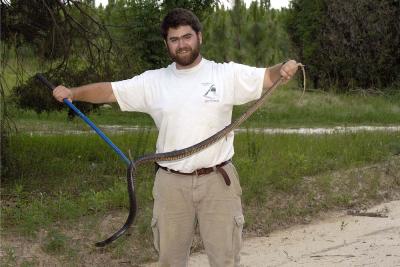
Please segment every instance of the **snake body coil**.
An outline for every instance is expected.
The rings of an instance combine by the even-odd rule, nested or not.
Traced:
[[[282,83],[283,79],[282,78],[277,81],[268,89],[264,91],[261,97],[257,100],[237,119],[223,129],[206,139],[192,146],[182,149],[169,152],[145,155],[130,163],[127,169],[127,183],[130,206],[128,218],[122,227],[110,237],[102,241],[95,243],[96,246],[103,247],[111,243],[125,233],[133,222],[137,211],[137,205],[135,193],[135,174],[138,166],[149,162],[178,160],[187,157],[208,147],[220,140],[230,132],[237,128],[245,121],[259,108],[278,86]],[[303,73],[304,75],[304,68]]]

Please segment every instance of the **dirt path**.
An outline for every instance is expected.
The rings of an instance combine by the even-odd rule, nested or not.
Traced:
[[[257,133],[274,134],[301,134],[305,135],[318,134],[330,134],[345,133],[368,132],[382,131],[389,132],[400,132],[400,126],[372,126],[364,125],[362,126],[341,126],[326,128],[276,128],[255,128],[245,129],[243,128],[235,129],[235,132],[246,132],[248,131]],[[134,126],[108,125],[100,125],[101,128],[107,131],[119,133],[124,132],[143,130],[145,128],[138,126]]]
[[[400,201],[394,201],[371,208],[367,211],[388,216],[384,218],[378,217],[354,216],[343,213],[336,213],[326,219],[306,225],[293,227],[285,230],[273,232],[270,236],[245,240],[241,256],[243,266],[250,267],[281,266],[400,266]],[[206,255],[202,253],[191,255],[189,267],[196,267],[209,266]],[[155,264],[151,264],[146,267],[158,266]]]
[[[400,126],[374,126],[364,125],[362,126],[341,126],[326,128],[317,127],[315,128],[251,128],[247,129],[243,128],[235,129],[236,133],[249,131],[254,133],[277,134],[299,134],[306,135],[329,134],[347,133],[366,132],[374,132],[378,131],[393,132],[400,132]],[[55,135],[66,134],[70,135],[91,134],[96,133],[88,127],[83,127],[83,129],[67,129],[57,130],[41,129],[39,126],[39,129],[33,130],[29,130],[28,133],[32,135]],[[156,127],[119,125],[99,125],[100,129],[107,133],[121,133],[142,131],[146,130],[152,131],[156,131]],[[23,131],[23,128],[19,129]]]

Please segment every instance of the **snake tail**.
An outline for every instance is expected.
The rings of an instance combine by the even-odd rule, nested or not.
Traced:
[[[127,231],[132,224],[135,218],[137,209],[137,204],[135,192],[135,178],[136,170],[135,165],[132,161],[128,167],[126,176],[128,191],[130,207],[129,210],[129,214],[123,226],[111,236],[108,238],[102,241],[96,242],[95,245],[97,247],[103,247],[109,244],[120,237],[121,236]]]

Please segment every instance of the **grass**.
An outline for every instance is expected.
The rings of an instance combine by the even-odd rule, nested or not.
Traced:
[[[65,254],[69,256],[72,256],[77,253],[69,245],[71,242],[70,238],[69,238],[62,233],[54,229],[51,229],[48,233],[46,237],[46,239],[43,245],[43,250],[49,254]]]
[[[93,265],[109,263],[95,262],[95,258],[106,255],[118,266],[118,259],[135,264],[155,258],[149,224],[152,216],[152,199],[151,195],[154,172],[153,166],[149,164],[138,170],[137,191],[139,210],[134,226],[130,233],[102,251],[92,249],[92,242],[100,240],[112,233],[126,219],[128,202],[125,178],[125,165],[96,134],[75,135],[62,133],[68,130],[90,130],[79,118],[69,122],[65,112],[38,115],[32,112],[13,109],[16,126],[19,131],[10,135],[10,150],[7,154],[7,175],[2,181],[1,229],[3,233],[22,235],[24,241],[35,240],[42,229],[50,230],[39,242],[44,253],[58,259],[66,266],[71,263],[86,265],[85,258],[93,257]],[[264,235],[273,229],[299,222],[304,222],[324,210],[351,207],[372,201],[388,198],[388,193],[400,189],[399,167],[400,159],[381,172],[389,175],[383,179],[374,167],[364,172],[363,167],[389,162],[400,153],[399,133],[386,132],[308,136],[304,135],[272,135],[256,134],[249,131],[236,135],[234,161],[240,175],[243,189],[243,202],[246,219],[245,231]],[[301,92],[288,88],[283,88],[274,94],[270,102],[254,114],[243,127],[313,127],[345,125],[399,125],[400,95],[336,95],[320,92],[308,92],[299,103]],[[153,151],[157,133],[148,129],[129,133],[119,134],[108,133],[113,142],[125,152],[129,150],[134,158]],[[153,126],[152,120],[146,115],[135,113],[121,113],[115,105],[90,114],[90,118],[98,125],[107,124]],[[7,265],[37,265],[37,258],[20,262],[14,245],[7,247],[6,256],[0,263]],[[238,116],[246,107],[235,107],[234,116]],[[41,135],[36,133],[41,132],[57,132],[57,135]]]
[[[41,249],[48,255],[56,258],[64,265],[80,262],[83,266],[88,255],[107,255],[112,260],[118,259],[136,264],[154,258],[150,225],[152,214],[152,201],[151,194],[154,172],[151,164],[139,169],[137,184],[137,195],[139,202],[139,211],[130,235],[126,235],[102,251],[93,250],[92,243],[102,239],[114,232],[126,218],[128,203],[125,180],[125,166],[98,137],[93,135],[57,136],[40,136],[20,134],[12,136],[10,159],[13,163],[10,178],[2,183],[2,212],[1,221],[2,231],[24,236],[29,240],[36,240],[41,229],[47,229],[47,234],[40,238]],[[368,172],[358,171],[366,166],[390,160],[393,154],[398,154],[399,133],[366,133],[310,136],[298,135],[265,135],[249,132],[236,135],[235,142],[236,155],[234,161],[240,175],[243,189],[243,202],[246,219],[245,231],[264,235],[272,230],[294,223],[307,221],[321,211],[341,207],[351,207],[373,200],[387,197],[385,192],[400,190],[400,159],[388,167],[383,173],[393,172],[393,181],[382,177],[372,167]],[[139,155],[153,150],[156,134],[152,132],[112,135],[111,139],[125,151],[129,148],[136,148]],[[10,245],[4,262],[12,266],[17,260],[16,253]]]
[[[21,226],[21,232],[32,235],[41,227],[60,221],[71,221],[87,214],[105,213],[107,210],[127,208],[127,200],[125,180],[125,166],[97,136],[31,136],[22,134],[13,136],[11,140],[11,153],[8,158],[11,162],[9,173],[10,179],[3,182],[3,199],[8,199],[12,206],[3,208],[2,226]],[[255,202],[263,202],[266,189],[291,194],[302,181],[303,177],[334,170],[346,169],[383,160],[397,150],[396,145],[400,137],[400,133],[369,133],[311,136],[293,135],[263,135],[247,132],[236,136],[235,144],[236,154],[234,161],[239,171],[244,191],[243,200],[246,205]],[[153,166],[149,165],[139,169],[137,181],[138,197],[144,210],[151,210],[151,195],[153,172]],[[148,143],[146,147],[135,147],[142,154],[152,151],[156,133],[152,133],[114,135],[112,139],[125,151],[140,140],[142,144]],[[147,138],[147,142],[142,141]]]
[[[358,93],[338,95],[321,91],[308,92],[301,98],[301,91],[287,88],[278,91],[271,97],[271,101],[265,104],[263,108],[256,112],[244,125],[248,127],[319,127],[353,125],[377,125],[400,124],[400,117],[398,116],[400,109],[400,94],[374,95],[366,95]],[[234,115],[237,116],[243,112],[246,106],[241,106],[236,108]]]
[[[30,77],[46,68],[43,62],[39,62],[39,60],[33,56],[33,52],[27,47],[22,46],[18,48],[18,58],[16,52],[16,48],[11,48],[8,52],[1,55],[5,57],[2,62],[5,65],[2,65],[2,75],[1,80],[3,83],[5,90],[5,95],[9,96],[13,87],[26,81]],[[8,44],[2,44],[5,46]]]
[[[289,86],[275,92],[264,106],[254,114],[244,123],[243,128],[250,127],[322,127],[364,125],[400,125],[400,94],[374,95],[356,94],[338,95],[319,91],[307,92],[301,99],[301,92]],[[66,112],[55,112],[47,114],[37,114],[32,111],[23,111],[11,108],[17,128],[21,131],[56,131],[60,129],[83,130],[90,130],[77,118],[68,122]],[[120,112],[116,104],[109,108],[102,108],[88,115],[97,125],[154,126],[152,119],[146,114],[127,112]],[[234,107],[234,119],[243,113],[247,105]]]
[[[127,215],[128,200],[126,188],[124,163],[95,135],[45,136],[18,134],[11,137],[11,145],[9,177],[2,185],[1,227],[3,233],[25,236],[29,240],[36,240],[40,231],[47,228],[48,232],[39,242],[45,254],[58,259],[64,265],[80,262],[83,266],[88,255],[95,257],[106,254],[112,260],[118,259],[135,264],[154,259],[155,255],[152,245],[150,223],[152,215],[152,199],[151,194],[154,171],[151,164],[138,169],[137,194],[139,202],[138,214],[130,235],[126,235],[102,251],[92,249],[93,242],[104,239],[123,223]],[[384,179],[374,172],[363,174],[358,171],[353,173],[346,170],[358,169],[364,166],[386,161],[399,152],[399,133],[366,133],[310,136],[300,135],[265,135],[249,132],[236,135],[235,142],[236,155],[234,161],[240,175],[243,189],[243,202],[246,219],[245,231],[265,235],[273,229],[308,220],[320,211],[341,207],[350,207],[373,200],[387,197],[385,192],[400,190],[400,159],[383,173],[393,172],[393,180]],[[111,139],[126,152],[130,147],[135,157],[152,151],[156,137],[156,132],[144,131],[139,133],[111,135]],[[11,245],[6,256],[2,261],[11,265],[18,260]],[[19,264],[37,264],[26,261]]]
[[[235,145],[236,155],[235,162],[241,174],[243,186],[245,187],[243,197],[245,204],[262,199],[267,188],[288,193],[292,192],[302,181],[303,177],[316,175],[328,171],[346,169],[382,160],[392,152],[400,137],[398,133],[393,134],[383,133],[367,133],[336,135],[307,136],[299,135],[258,135],[250,132],[246,135],[238,135]]]
[[[5,255],[2,257],[0,262],[2,265],[3,266],[7,267],[16,266],[17,258],[17,257],[13,248],[11,247],[3,247],[3,248]]]

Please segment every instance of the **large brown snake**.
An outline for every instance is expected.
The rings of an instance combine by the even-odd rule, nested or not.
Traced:
[[[96,243],[95,246],[102,247],[111,243],[125,233],[133,222],[136,214],[137,206],[135,191],[135,175],[137,167],[145,163],[151,162],[176,160],[184,158],[194,154],[210,146],[220,140],[233,130],[237,128],[253,114],[258,109],[283,81],[282,77],[269,88],[264,91],[260,98],[253,103],[242,115],[233,122],[218,132],[206,139],[192,146],[182,149],[169,152],[152,154],[142,156],[130,163],[127,169],[127,183],[130,206],[128,218],[122,227],[110,237],[102,241]],[[305,89],[305,74],[304,65],[299,63],[298,66],[302,68],[303,74],[303,94]]]

